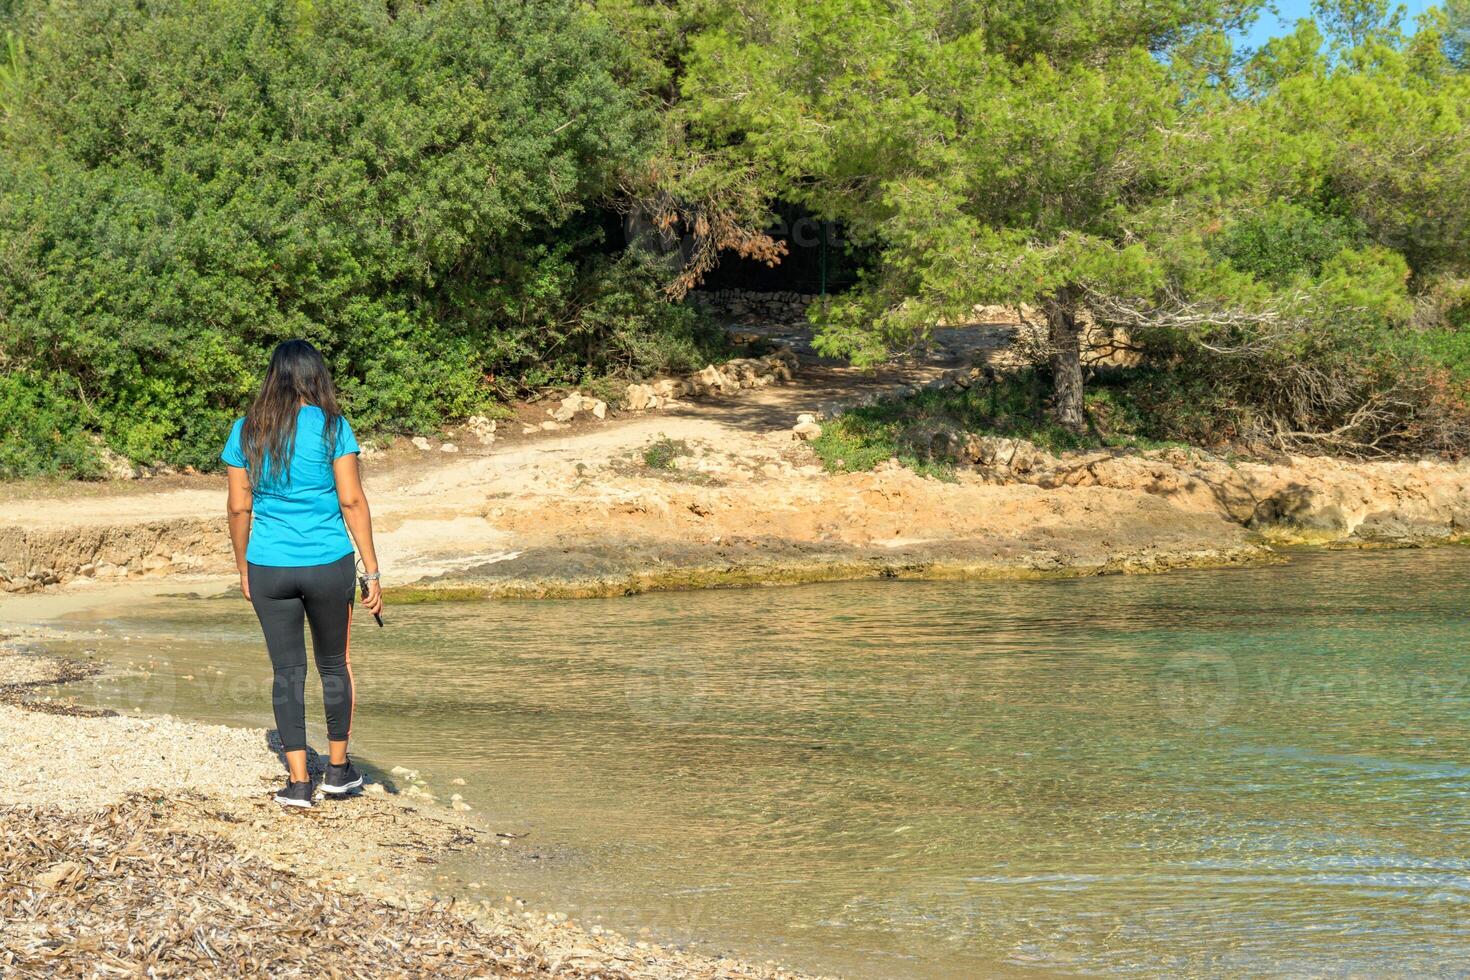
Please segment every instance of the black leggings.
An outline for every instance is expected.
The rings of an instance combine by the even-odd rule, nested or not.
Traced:
[[[263,629],[274,672],[272,699],[278,733],[285,751],[306,749],[304,692],[307,661],[302,619],[310,622],[313,652],[323,689],[328,738],[333,741],[346,741],[351,731],[354,697],[349,648],[350,626],[354,597],[354,560],[351,552],[329,564],[299,567],[248,565],[248,579],[252,602]]]

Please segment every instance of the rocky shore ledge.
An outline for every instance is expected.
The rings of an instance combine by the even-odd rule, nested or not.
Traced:
[[[284,770],[263,732],[87,710],[43,696],[50,683],[84,676],[95,667],[57,660],[36,650],[48,637],[38,634],[0,638],[0,975],[29,977],[117,975],[277,975],[616,978],[792,978],[780,967],[705,957],[580,926],[559,915],[532,915],[515,902],[461,901],[435,896],[422,882],[426,870],[447,852],[495,845],[495,835],[455,812],[418,807],[390,792],[367,794],[304,812],[286,812],[267,798]]]
[[[871,472],[830,474],[780,455],[777,443],[768,459],[744,450],[735,456],[714,444],[691,444],[662,471],[584,472],[574,492],[556,490],[494,499],[484,513],[519,546],[512,555],[464,566],[421,585],[460,596],[575,598],[678,589],[878,578],[923,579],[1068,577],[1247,564],[1278,560],[1274,546],[1413,547],[1462,541],[1470,534],[1470,469],[1463,464],[1409,461],[1368,463],[1319,458],[1291,458],[1272,462],[1231,460],[1191,450],[1107,451],[1053,456],[1026,442],[973,438],[964,450],[972,464],[947,481],[927,478],[892,463]]]
[[[1413,547],[1462,541],[1470,535],[1470,465],[1434,461],[1359,461],[1298,457],[1274,461],[1234,460],[1186,449],[1049,454],[1025,441],[972,437],[961,449],[969,464],[948,480],[931,479],[890,463],[870,472],[826,473],[786,430],[727,442],[714,438],[670,439],[651,420],[640,441],[600,456],[553,451],[513,455],[469,457],[449,484],[438,475],[401,485],[374,499],[390,593],[412,586],[484,597],[590,597],[678,589],[878,578],[1064,577],[1271,561],[1273,546]],[[231,571],[224,522],[186,512],[164,517],[68,525],[65,516],[6,527],[0,512],[0,593],[83,589],[111,581],[177,577],[224,582]],[[199,494],[206,505],[218,506],[217,494]]]

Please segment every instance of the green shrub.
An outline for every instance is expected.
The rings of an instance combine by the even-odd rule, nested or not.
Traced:
[[[354,423],[363,430],[416,431],[474,412],[507,388],[491,379],[536,384],[614,370],[636,371],[689,357],[699,332],[690,315],[661,300],[649,269],[604,257],[597,205],[648,151],[654,122],[637,93],[618,83],[619,41],[573,0],[460,0],[394,5],[375,0],[252,0],[213,5],[186,0],[40,0],[25,5],[15,24],[24,38],[25,71],[7,87],[0,147],[0,357],[36,377],[64,377],[92,409],[85,422],[114,449],[136,460],[212,466],[229,424],[248,401],[275,342],[305,336],[326,353]],[[38,456],[25,469],[60,467]]]
[[[822,434],[811,444],[828,470],[867,470],[892,458],[918,473],[948,480],[962,457],[967,436],[977,434],[1024,438],[1054,452],[1114,445],[1148,445],[1141,431],[1118,431],[1106,436],[1098,432],[1080,437],[1047,420],[1044,401],[1049,388],[1037,372],[1028,371],[960,391],[921,391],[909,397],[852,409],[822,423]],[[1089,410],[1114,396],[1094,392],[1089,395]]]
[[[537,286],[523,302],[524,325],[507,326],[495,337],[492,360],[526,388],[552,384],[593,384],[608,378],[629,379],[691,371],[728,354],[728,334],[695,307],[667,302],[662,293],[657,271],[641,253],[629,251],[614,257],[597,254],[577,266],[567,254],[544,254],[538,263]],[[544,324],[555,322],[558,328],[549,337]]]
[[[102,471],[96,449],[82,428],[83,408],[79,403],[58,393],[57,386],[66,382],[63,378],[44,379],[20,372],[0,373],[0,418],[6,421],[0,428],[0,478],[10,479],[33,476],[95,477]]]
[[[1470,383],[1470,329],[1441,328],[1419,332],[1407,333],[1397,340],[1396,351],[1406,364],[1429,370],[1442,370],[1451,378],[1459,382]]]

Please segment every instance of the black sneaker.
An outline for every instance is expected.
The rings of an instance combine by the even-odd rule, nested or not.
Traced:
[[[311,781],[293,782],[288,780],[287,784],[275,794],[274,800],[281,805],[308,808],[313,807],[313,789]]]
[[[336,795],[343,795],[363,786],[363,779],[361,775],[352,764],[349,758],[343,765],[328,764],[321,786],[322,791],[327,794]]]

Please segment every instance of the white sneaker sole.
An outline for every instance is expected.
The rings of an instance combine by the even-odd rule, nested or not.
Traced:
[[[320,786],[321,791],[328,794],[337,795],[343,795],[363,785],[363,780],[361,776],[355,780],[342,786],[333,785],[328,785],[324,783]]]
[[[281,796],[278,795],[274,797],[275,802],[284,806],[291,806],[305,808],[309,808],[314,805],[310,800],[305,801]]]

